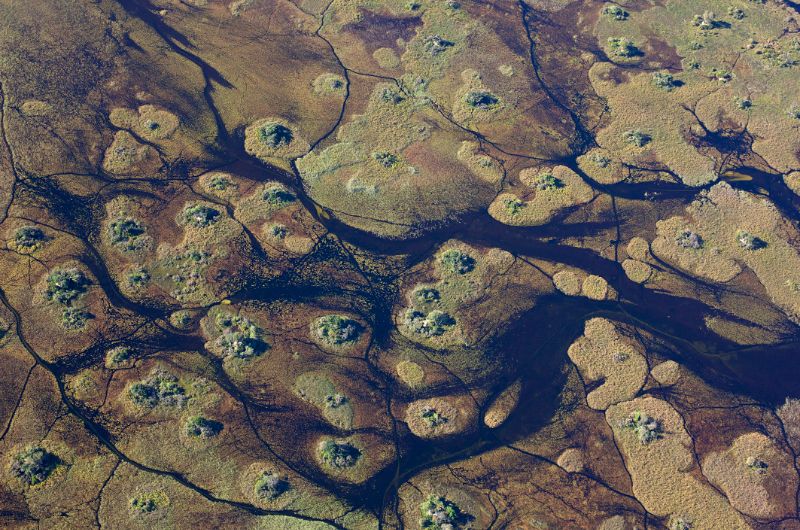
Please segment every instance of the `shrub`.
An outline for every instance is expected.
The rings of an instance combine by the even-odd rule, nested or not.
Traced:
[[[267,202],[268,204],[278,206],[294,202],[296,199],[295,195],[283,187],[275,184],[266,190],[263,195],[263,200]]]
[[[395,154],[388,152],[373,152],[372,156],[380,165],[386,168],[390,168],[394,166],[399,162],[399,158]]]
[[[792,119],[800,120],[800,106],[796,106],[791,108],[788,112],[789,117],[794,118]]]
[[[758,250],[767,246],[766,242],[744,230],[739,230],[736,234],[736,239],[741,248],[750,251]]]
[[[641,411],[635,411],[627,418],[619,423],[622,428],[633,430],[642,444],[648,444],[663,437],[663,431],[660,422]]]
[[[440,300],[440,293],[437,289],[428,287],[420,287],[415,290],[413,294],[413,298],[417,303],[424,304],[432,303]]]
[[[761,459],[750,456],[746,460],[746,464],[748,468],[749,468],[758,474],[765,474],[768,468],[768,464]]]
[[[704,242],[701,236],[690,230],[686,229],[679,232],[676,236],[676,242],[680,247],[688,249],[698,249],[702,248]]]
[[[421,503],[420,508],[422,517],[420,521],[420,527],[424,529],[441,530],[455,530],[466,524],[473,519],[470,515],[464,514],[456,504],[442,496],[430,495],[426,500]]]
[[[154,512],[166,504],[168,500],[165,494],[161,492],[155,493],[146,493],[135,497],[130,500],[130,510],[136,515],[145,515]]]
[[[504,204],[506,211],[509,216],[514,216],[518,214],[522,210],[526,207],[526,203],[518,198],[509,198],[505,200]]]
[[[429,337],[439,336],[450,330],[457,322],[448,314],[442,311],[434,310],[426,314],[420,311],[412,310],[408,310],[405,318],[407,326],[414,332],[421,335]]]
[[[355,465],[362,455],[361,451],[350,443],[339,441],[327,440],[322,445],[320,451],[320,455],[323,462],[332,467],[339,469],[349,468]]]
[[[118,346],[109,350],[106,355],[105,362],[105,366],[108,368],[114,368],[119,366],[133,357],[136,352],[133,348],[126,346]]]
[[[750,109],[753,105],[751,100],[746,98],[737,98],[736,101],[737,107],[741,110],[746,110]]]
[[[224,191],[231,187],[234,187],[234,183],[228,178],[224,176],[218,175],[211,179],[209,183],[209,187],[214,190],[220,191]]]
[[[706,10],[702,15],[695,15],[692,20],[692,24],[702,30],[709,30],[714,29],[720,26],[720,22],[715,18],[715,14],[711,11]]]
[[[289,489],[290,485],[286,479],[273,472],[264,472],[256,481],[254,487],[255,496],[262,499],[273,500],[277,498]]]
[[[438,412],[435,408],[429,406],[425,406],[422,410],[420,414],[422,419],[431,427],[433,428],[448,422],[449,420]]]
[[[440,54],[455,44],[453,42],[446,40],[437,34],[427,36],[424,40],[424,48],[430,55],[435,56]]]
[[[467,104],[471,107],[484,110],[494,107],[499,103],[499,98],[488,91],[472,91],[467,93],[464,99]]]
[[[183,218],[186,223],[197,228],[201,228],[209,226],[215,223],[219,220],[221,214],[219,210],[208,206],[195,204],[188,206],[183,210]]]
[[[84,309],[68,306],[63,309],[61,317],[61,323],[64,328],[68,330],[79,330],[84,328],[88,320],[94,316]]]
[[[613,56],[625,58],[633,58],[642,55],[642,53],[639,49],[633,42],[626,38],[618,37],[612,37],[608,39],[608,47],[611,55]]]
[[[546,174],[539,175],[536,180],[536,188],[539,190],[545,190],[563,188],[565,183],[550,173],[544,173]]]
[[[728,10],[728,14],[733,18],[737,20],[741,20],[746,17],[745,13],[742,9],[738,8],[730,7]]]
[[[628,19],[629,14],[626,10],[621,7],[617,5],[611,4],[607,4],[602,10],[602,14],[610,17],[616,20],[620,21]]]
[[[47,289],[45,294],[47,298],[61,304],[68,305],[85,293],[86,289],[90,282],[86,276],[77,268],[68,268],[54,270],[47,278]]]
[[[18,250],[25,251],[32,251],[37,249],[47,240],[47,236],[45,234],[40,228],[32,226],[23,226],[16,230],[14,237],[15,246]]]
[[[672,520],[670,526],[670,530],[690,530],[694,527],[688,518],[682,517],[677,517]]]
[[[668,73],[657,72],[653,74],[652,82],[655,86],[664,90],[670,91],[679,86],[679,82],[675,80],[673,75]]]
[[[44,482],[62,462],[59,457],[39,446],[31,446],[19,453],[13,458],[11,466],[11,471],[14,476],[24,483],[31,486]]]
[[[405,100],[405,97],[401,93],[396,90],[392,88],[386,87],[381,92],[380,96],[381,100],[385,102],[394,104],[398,104]]]
[[[134,404],[141,407],[149,408],[153,408],[160,405],[167,406],[182,406],[187,400],[185,389],[180,385],[176,376],[162,370],[154,370],[152,374],[146,380],[135,383],[129,387],[129,397]]]
[[[605,168],[609,166],[612,161],[609,157],[595,153],[591,155],[591,159],[597,166],[601,168]]]
[[[142,287],[146,285],[150,281],[151,277],[149,272],[144,268],[138,268],[128,273],[127,279],[129,286],[137,289]]]
[[[641,131],[637,130],[629,130],[624,133],[623,136],[624,141],[630,144],[640,148],[646,145],[651,142],[651,137],[647,134]]]
[[[474,270],[476,260],[469,255],[457,249],[449,249],[442,254],[440,261],[445,271],[460,274],[466,274]]]
[[[192,437],[209,438],[216,436],[222,431],[224,427],[222,423],[214,420],[211,420],[201,416],[191,416],[187,421],[186,426],[185,426],[187,435]]]
[[[293,134],[291,130],[283,124],[277,123],[267,123],[258,130],[259,139],[270,147],[275,148],[288,145],[293,141]]]
[[[726,69],[722,68],[717,68],[715,67],[710,69],[709,74],[710,72],[711,77],[715,78],[722,83],[726,83],[732,80],[734,76],[732,72]]]
[[[336,393],[334,394],[330,394],[325,397],[325,404],[330,408],[337,408],[342,405],[344,405],[348,401],[347,397],[340,393]]]
[[[126,243],[144,234],[145,230],[140,221],[127,217],[116,219],[110,223],[110,230],[111,242],[115,244]]]
[[[217,325],[222,329],[222,333],[217,340],[217,344],[225,356],[246,359],[258,356],[265,352],[270,346],[262,339],[262,329],[245,317],[221,312],[217,317]]]
[[[327,315],[317,319],[314,327],[318,338],[330,344],[339,345],[356,341],[360,335],[363,327],[357,322],[344,316],[338,315]]]
[[[289,232],[287,227],[282,224],[276,223],[268,226],[268,234],[272,237],[276,239],[285,239]]]

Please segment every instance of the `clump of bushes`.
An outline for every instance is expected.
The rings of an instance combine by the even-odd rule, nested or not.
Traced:
[[[131,347],[122,345],[113,348],[108,351],[105,358],[105,367],[112,369],[118,367],[129,360],[135,355],[136,351]]]
[[[518,198],[507,198],[504,203],[505,208],[508,215],[513,217],[526,207],[526,203]]]
[[[660,72],[653,73],[652,81],[655,86],[666,91],[670,91],[679,86],[680,86],[680,82],[676,80],[672,74]]]
[[[11,473],[18,479],[24,483],[31,486],[44,482],[55,470],[62,463],[59,457],[43,448],[39,446],[31,446],[14,456],[11,465]]]
[[[741,20],[746,17],[745,13],[742,9],[738,8],[730,7],[728,10],[728,14],[733,18],[737,20]]]
[[[757,250],[767,246],[766,242],[744,230],[739,230],[736,234],[736,239],[740,247],[746,250],[751,251]]]
[[[187,400],[186,391],[180,384],[177,377],[163,370],[154,370],[150,376],[145,380],[132,384],[129,389],[129,397],[135,405],[146,408],[153,408],[160,405],[162,406],[177,407],[183,406]]]
[[[185,428],[187,435],[191,437],[210,438],[218,435],[223,429],[224,425],[220,422],[200,416],[192,416],[187,420]]]
[[[280,185],[274,185],[265,190],[263,196],[263,200],[270,204],[270,205],[279,206],[293,202],[296,200],[295,195]]]
[[[32,226],[23,226],[16,230],[14,237],[14,243],[17,250],[27,252],[31,252],[39,248],[48,239],[45,233],[40,228]]]
[[[433,407],[429,406],[424,406],[420,414],[422,419],[427,423],[429,427],[434,428],[448,422],[448,418],[445,417]]]
[[[590,158],[597,166],[601,168],[605,168],[610,165],[612,161],[609,157],[602,155],[598,153],[593,153]]]
[[[635,411],[627,418],[620,422],[620,427],[632,430],[637,436],[639,440],[642,444],[648,444],[663,437],[663,430],[660,422],[641,411]]]
[[[371,154],[375,160],[382,166],[386,168],[390,168],[395,166],[399,162],[399,158],[395,154],[388,152],[375,152]]]
[[[266,500],[273,500],[277,498],[287,491],[290,486],[287,480],[281,477],[276,473],[272,472],[263,472],[260,477],[256,480],[254,487],[255,497]]]
[[[443,530],[456,530],[474,518],[462,512],[456,504],[442,496],[430,495],[420,506],[421,515],[420,526],[422,529]]]
[[[703,14],[699,15],[695,15],[692,20],[692,25],[697,27],[702,30],[709,30],[714,29],[720,26],[720,22],[716,18],[715,14],[711,11],[707,10]]]
[[[74,267],[70,268],[64,268],[55,270],[48,275],[47,282],[46,296],[48,300],[52,300],[63,305],[69,305],[78,298],[85,293],[87,288],[90,284],[89,280],[80,269]]]
[[[138,221],[129,217],[114,219],[109,226],[109,233],[112,244],[120,246],[125,250],[131,251],[138,248],[136,243],[138,238],[145,233],[144,226]]]
[[[333,393],[335,394],[330,394],[325,397],[325,403],[327,407],[332,408],[337,408],[343,405],[348,401],[347,397],[340,393]]]
[[[433,56],[438,55],[455,45],[454,43],[443,38],[440,35],[436,34],[427,36],[424,40],[424,48],[426,52]]]
[[[267,123],[259,129],[258,134],[261,141],[270,147],[275,148],[288,145],[293,141],[293,134],[291,130],[283,124],[277,123]]]
[[[234,186],[233,182],[228,178],[221,175],[217,175],[212,178],[209,183],[209,187],[214,190],[219,191],[224,191],[229,188]]]
[[[61,323],[64,328],[68,330],[76,330],[83,329],[90,318],[94,318],[92,314],[82,308],[72,307],[70,306],[63,309],[61,317]]]
[[[686,229],[679,232],[676,236],[676,242],[680,247],[688,249],[694,249],[696,250],[702,248],[704,243],[702,237],[698,234],[690,230]]]
[[[682,517],[677,517],[673,519],[670,525],[670,530],[690,530],[694,527],[691,521],[685,517],[681,516]]]
[[[289,232],[287,227],[284,225],[279,223],[275,223],[268,227],[267,232],[270,236],[276,239],[285,239]]]
[[[608,48],[611,55],[613,56],[625,58],[633,58],[642,55],[642,53],[636,45],[629,39],[622,37],[612,37],[608,39]]]
[[[314,327],[317,337],[321,340],[332,345],[340,345],[355,342],[362,332],[362,326],[354,320],[344,316],[332,314],[324,316],[316,320]]]
[[[468,106],[482,110],[486,110],[496,106],[499,102],[499,98],[490,92],[482,90],[477,91],[471,91],[466,94],[464,100]]]
[[[449,249],[443,253],[440,259],[440,262],[446,272],[461,274],[466,274],[470,272],[474,269],[476,263],[474,258],[467,254],[457,249]]]
[[[435,302],[439,300],[441,296],[439,291],[437,289],[429,287],[421,287],[414,290],[413,297],[416,302],[422,304],[427,304]]]
[[[415,333],[428,337],[433,337],[442,335],[453,327],[456,323],[455,319],[445,312],[438,310],[434,310],[426,314],[417,310],[409,309],[406,314],[405,319],[407,327]]]
[[[539,190],[546,190],[563,188],[565,183],[550,173],[545,173],[538,176],[536,180],[536,188]]]
[[[161,492],[157,492],[155,493],[146,493],[138,495],[130,500],[130,510],[136,515],[146,515],[154,512],[161,508],[166,504],[168,500],[165,494]]]
[[[220,211],[214,208],[205,205],[195,204],[186,207],[183,212],[183,218],[186,223],[194,227],[199,228],[207,227],[217,222],[221,215]]]
[[[624,133],[623,136],[624,141],[630,144],[640,148],[645,146],[650,142],[652,138],[647,134],[639,130],[629,130]]]
[[[137,268],[128,273],[127,277],[128,285],[133,288],[138,289],[144,287],[150,281],[151,277],[149,272],[144,268]]]
[[[405,96],[395,89],[389,87],[385,87],[380,94],[380,98],[383,102],[394,104],[398,104],[405,100]]]
[[[321,445],[320,452],[320,457],[324,463],[334,468],[341,469],[349,468],[355,465],[362,455],[361,451],[350,443],[341,441],[327,440]]]
[[[216,320],[217,325],[223,332],[216,340],[224,356],[242,359],[249,359],[260,355],[266,351],[269,347],[263,338],[261,328],[245,317],[226,313],[218,313]]]
[[[769,466],[766,462],[758,458],[750,456],[751,457],[747,457],[746,462],[747,467],[753,471],[758,474],[765,474]]]
[[[602,14],[610,17],[616,20],[621,21],[628,19],[629,14],[626,10],[621,7],[617,5],[611,4],[607,4],[602,10]]]

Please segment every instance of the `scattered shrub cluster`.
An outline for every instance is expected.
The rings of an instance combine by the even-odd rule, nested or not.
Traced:
[[[343,405],[348,401],[347,397],[340,393],[333,393],[335,394],[330,394],[325,397],[325,403],[327,407],[333,408],[337,408],[342,405]]]
[[[753,471],[758,474],[766,474],[767,470],[769,466],[766,462],[758,458],[750,456],[746,459],[746,463],[747,467]]]
[[[335,346],[355,342],[361,334],[363,330],[361,325],[353,319],[340,315],[333,314],[324,316],[316,320],[314,327],[317,337],[324,342]]]
[[[642,55],[642,53],[636,45],[629,39],[621,37],[612,37],[608,39],[608,48],[611,55],[614,56],[624,58],[633,58]]]
[[[703,240],[701,236],[690,230],[686,229],[679,232],[676,237],[676,242],[680,247],[688,249],[699,249],[703,247]]]
[[[449,420],[434,408],[429,406],[424,406],[420,414],[422,418],[429,426],[433,428],[448,422]]]
[[[436,302],[440,300],[441,296],[439,290],[429,287],[419,287],[414,291],[413,296],[415,301],[420,304],[427,304]]]
[[[741,248],[750,251],[758,250],[767,246],[766,242],[744,230],[739,230],[736,234],[736,239]]]
[[[260,477],[256,480],[254,487],[255,496],[261,499],[268,500],[273,500],[279,497],[284,493],[289,490],[290,486],[288,481],[277,474],[277,473],[271,472],[263,472]]]
[[[72,305],[75,301],[84,295],[90,283],[89,279],[78,268],[67,268],[57,269],[50,273],[47,279],[47,287],[45,293],[46,298],[64,306],[62,312],[61,324],[64,328],[70,330],[82,329],[86,324],[87,320],[93,316],[83,308]]]
[[[477,91],[473,91],[466,93],[465,100],[468,106],[478,109],[483,110],[489,109],[495,106],[499,103],[499,98],[490,92],[482,90]]]
[[[420,526],[422,529],[441,530],[456,530],[469,522],[473,518],[462,512],[456,504],[442,496],[430,495],[420,506],[422,517],[420,521]]]
[[[639,130],[629,130],[624,133],[623,136],[624,141],[630,144],[640,148],[646,145],[651,142],[651,137],[647,134]]]
[[[427,36],[424,40],[424,48],[430,55],[435,56],[440,54],[455,45],[454,43],[443,38],[440,35],[436,34]]]
[[[475,264],[475,259],[469,255],[457,249],[449,249],[442,254],[440,261],[445,271],[460,274],[465,274],[474,270]]]
[[[282,146],[289,145],[293,139],[293,134],[291,130],[283,124],[277,123],[268,123],[259,129],[258,134],[261,141],[270,147],[275,148]]]
[[[263,200],[269,204],[275,206],[281,206],[295,201],[296,199],[295,195],[280,185],[274,185],[265,190],[263,196]]]
[[[14,476],[26,484],[32,486],[44,482],[62,462],[59,457],[39,446],[31,446],[19,453],[13,458],[11,466],[11,471]]]
[[[351,467],[355,465],[362,455],[361,451],[350,443],[338,441],[328,440],[321,445],[320,454],[322,461],[333,468],[342,469]]]
[[[536,180],[536,189],[541,190],[558,189],[564,187],[564,182],[556,177],[550,173],[545,173],[538,176]]]
[[[242,359],[248,359],[261,355],[270,347],[262,337],[263,331],[254,323],[245,317],[224,312],[220,312],[216,318],[216,324],[223,332],[216,341],[224,356]]]
[[[32,226],[23,226],[16,230],[14,237],[14,242],[15,246],[18,251],[29,252],[36,250],[48,239],[45,233],[40,228]]]
[[[635,411],[627,418],[621,421],[620,426],[623,428],[633,430],[642,444],[648,444],[653,441],[660,439],[663,435],[662,427],[659,421],[640,411]]]
[[[415,333],[429,337],[441,336],[456,324],[456,320],[447,313],[440,310],[433,310],[426,314],[421,311],[410,309],[406,312],[405,322],[409,329]]]
[[[628,19],[629,14],[626,10],[621,7],[617,5],[612,4],[608,4],[602,8],[602,15],[608,16],[616,20],[621,21]]]
[[[200,416],[192,416],[188,418],[186,425],[186,434],[192,437],[210,438],[218,435],[223,429],[224,425],[220,422]]]
[[[221,215],[220,211],[214,208],[204,205],[197,204],[187,206],[183,212],[183,220],[189,225],[198,228],[203,228],[212,225],[218,221]]]
[[[145,380],[132,384],[129,389],[129,396],[131,400],[135,405],[146,408],[153,408],[159,405],[173,407],[179,407],[184,405],[187,400],[186,391],[180,384],[177,377],[165,371],[157,369]]]
[[[109,226],[109,234],[111,243],[120,247],[126,251],[133,251],[140,248],[139,241],[140,236],[144,235],[145,231],[144,226],[138,221],[129,217],[122,217],[112,221]]]

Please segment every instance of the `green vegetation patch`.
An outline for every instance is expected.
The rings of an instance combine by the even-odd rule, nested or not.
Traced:
[[[187,402],[188,398],[186,391],[176,376],[164,370],[155,369],[147,379],[130,385],[128,392],[128,397],[134,405],[144,408],[152,409],[158,406],[171,407],[181,407]]]
[[[264,500],[271,501],[276,499],[282,495],[290,489],[290,484],[287,479],[272,471],[265,471],[256,479],[254,486],[254,495],[258,498]]]
[[[449,249],[442,253],[439,261],[444,271],[455,274],[466,274],[473,271],[476,263],[475,258],[457,249]]]
[[[363,326],[358,322],[348,317],[341,315],[333,314],[331,315],[326,315],[315,320],[312,324],[312,335],[317,339],[328,345],[335,346],[347,345],[356,342],[363,332]]]
[[[69,305],[86,293],[88,287],[91,283],[82,271],[74,267],[57,269],[50,273],[47,278],[47,286],[45,294],[48,299],[64,305]]]
[[[13,241],[15,249],[19,252],[24,252],[28,253],[39,249],[49,239],[42,229],[34,226],[24,226],[17,229],[14,233],[14,237]]]
[[[269,346],[264,338],[262,329],[246,317],[225,312],[221,312],[216,315],[215,321],[217,328],[222,331],[215,343],[225,357],[241,359],[249,359],[259,356],[268,350]]]
[[[195,415],[188,418],[185,427],[186,434],[191,437],[200,438],[211,438],[216,436],[223,430],[224,426],[222,422],[206,418],[202,416]]]
[[[30,446],[25,449],[13,457],[11,465],[11,473],[19,480],[27,485],[32,486],[42,483],[51,475],[62,462],[60,458],[56,455],[39,446]]]
[[[420,505],[421,517],[419,525],[422,529],[441,530],[456,530],[460,528],[466,528],[466,525],[474,518],[468,514],[462,512],[458,505],[442,496],[430,495]]]
[[[181,218],[184,223],[195,228],[206,228],[218,222],[221,216],[221,212],[217,209],[203,204],[192,204],[185,207],[181,215]]]
[[[663,437],[663,429],[660,421],[641,411],[634,411],[628,417],[621,421],[620,427],[633,431],[641,443],[646,445]]]
[[[362,456],[362,451],[358,448],[348,442],[332,440],[325,440],[320,446],[320,457],[323,463],[335,469],[346,469],[355,466]]]

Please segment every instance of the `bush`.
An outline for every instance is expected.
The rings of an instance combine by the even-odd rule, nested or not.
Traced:
[[[657,72],[653,74],[652,82],[655,86],[664,90],[669,91],[681,85],[675,80],[673,75],[668,73]]]
[[[32,251],[37,249],[47,240],[47,236],[45,234],[40,228],[32,226],[24,226],[16,230],[14,237],[15,247],[21,251]]]
[[[192,416],[187,420],[186,427],[186,434],[192,437],[210,438],[218,435],[224,428],[223,423],[213,420],[211,420],[201,416]]]
[[[392,88],[386,87],[381,92],[380,96],[381,100],[387,103],[398,104],[405,100],[405,97],[401,93],[396,90]]]
[[[682,517],[675,517],[670,525],[670,530],[690,530],[694,527],[688,518]]]
[[[789,117],[790,117],[796,120],[800,120],[800,106],[796,106],[791,108],[788,112]]]
[[[464,100],[471,107],[484,110],[494,107],[499,103],[499,98],[488,91],[472,91],[467,93]]]
[[[137,515],[145,515],[154,512],[160,508],[167,502],[166,495],[160,492],[156,493],[146,493],[133,498],[130,501],[130,508],[132,512]]]
[[[424,529],[443,530],[455,530],[471,521],[473,517],[463,513],[456,504],[442,496],[430,495],[426,500],[421,503],[420,508],[422,517],[420,521],[420,527]]]
[[[624,141],[630,144],[640,148],[646,145],[651,142],[651,137],[647,134],[641,131],[637,130],[629,130],[624,133],[623,136]]]
[[[274,185],[266,190],[263,195],[263,200],[271,205],[278,206],[294,202],[296,199],[295,195],[280,185]]]
[[[434,310],[426,314],[420,311],[414,310],[408,310],[405,318],[407,326],[415,333],[429,337],[439,336],[450,330],[457,322],[448,314],[442,311]]]
[[[287,227],[282,224],[277,223],[269,226],[268,229],[268,234],[272,237],[276,239],[285,239],[289,232]]]
[[[333,468],[342,469],[351,467],[355,465],[362,455],[361,451],[350,443],[338,441],[328,440],[321,445],[320,454],[322,461]]]
[[[440,54],[455,44],[453,42],[446,40],[437,34],[427,36],[424,40],[424,48],[430,55],[435,56]]]
[[[185,389],[179,383],[177,377],[167,372],[160,370],[154,370],[150,377],[143,381],[135,383],[129,388],[129,397],[134,404],[141,407],[149,408],[153,408],[160,405],[167,406],[182,406],[187,400]]]
[[[414,290],[413,297],[416,302],[420,304],[426,304],[435,302],[440,300],[440,293],[437,289],[428,287],[421,287]]]
[[[635,411],[627,418],[621,421],[620,426],[623,428],[633,430],[642,444],[648,444],[663,437],[663,431],[660,422],[641,411]]]
[[[643,54],[633,42],[626,38],[620,38],[612,37],[607,40],[610,54],[613,56],[625,58],[631,58],[639,56]]]
[[[243,316],[220,313],[217,317],[217,325],[222,329],[222,333],[217,340],[217,344],[225,356],[246,359],[258,356],[265,352],[269,346],[263,339],[261,328]]]
[[[77,268],[68,268],[66,269],[58,269],[49,274],[47,281],[47,285],[46,296],[48,300],[52,300],[63,305],[68,305],[85,293],[86,289],[90,282],[86,276]]]
[[[233,183],[228,177],[217,175],[210,180],[209,185],[210,188],[217,191],[224,191],[231,187],[235,187]]]
[[[144,268],[139,268],[130,272],[127,277],[128,284],[132,287],[137,289],[142,287],[146,285],[150,281],[151,277],[149,272]]]
[[[31,486],[44,482],[61,463],[60,458],[54,454],[49,452],[43,448],[38,446],[31,446],[19,453],[13,458],[11,466],[11,471],[14,476],[24,483]]]
[[[133,357],[136,353],[134,349],[127,346],[118,346],[113,348],[107,352],[105,360],[105,367],[112,369],[118,367]]]
[[[289,145],[293,140],[293,132],[287,127],[279,123],[269,123],[261,127],[258,132],[260,140],[272,148]]]
[[[427,406],[422,409],[420,416],[432,429],[438,426],[448,422],[449,420],[438,412],[434,407]]]
[[[702,15],[695,15],[692,20],[692,24],[702,30],[709,30],[714,29],[720,26],[720,22],[716,19],[715,14],[711,11],[706,10]]]
[[[290,485],[286,479],[273,472],[264,472],[256,481],[254,487],[255,496],[262,499],[273,500],[277,498],[289,489]]]
[[[61,323],[64,328],[68,330],[79,330],[84,328],[88,320],[94,316],[83,308],[69,307],[65,307],[62,312],[61,319]]]
[[[394,166],[399,162],[399,158],[395,154],[388,152],[373,152],[372,156],[380,165],[386,168],[390,168]]]
[[[602,14],[610,17],[616,20],[620,21],[628,19],[629,14],[626,10],[621,7],[617,5],[611,4],[607,4],[602,10]]]
[[[440,261],[445,271],[460,274],[466,274],[474,270],[476,260],[469,255],[457,249],[449,249],[442,254]]]
[[[701,236],[690,230],[686,229],[679,232],[676,237],[676,242],[680,247],[688,249],[698,249],[702,248],[704,242]]]
[[[728,10],[728,14],[733,18],[737,20],[741,20],[746,17],[745,13],[742,9],[738,8],[730,7]]]
[[[362,332],[362,326],[357,322],[344,316],[338,315],[327,315],[317,319],[315,326],[316,333],[318,338],[332,345],[339,345],[356,341]]]
[[[612,161],[609,157],[595,153],[590,156],[590,158],[597,166],[601,168],[605,168],[610,165]]]
[[[340,393],[336,393],[334,394],[330,394],[325,397],[325,403],[327,407],[332,408],[337,408],[343,405],[348,401],[347,397]]]
[[[765,474],[768,468],[768,464],[761,459],[750,456],[746,460],[746,464],[748,468],[749,468],[758,474]]]
[[[518,198],[507,198],[504,203],[505,208],[508,215],[513,217],[526,207],[526,203]]]
[[[739,230],[736,234],[736,239],[741,248],[750,251],[758,250],[767,246],[766,242],[744,230]]]
[[[127,250],[133,250],[136,248],[135,241],[138,237],[144,234],[145,230],[142,224],[137,220],[130,218],[118,218],[111,222],[109,228],[110,237],[112,244],[121,245]]]
[[[185,208],[183,212],[183,218],[186,223],[192,226],[199,228],[207,227],[215,223],[219,220],[221,214],[219,210],[203,205],[190,205]]]
[[[564,183],[559,179],[550,173],[544,173],[546,174],[539,175],[536,180],[536,189],[541,190],[558,189],[564,187]]]

